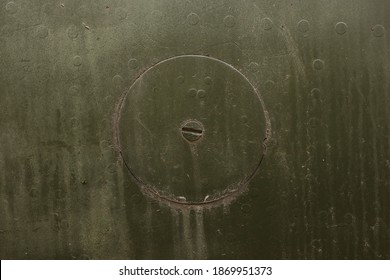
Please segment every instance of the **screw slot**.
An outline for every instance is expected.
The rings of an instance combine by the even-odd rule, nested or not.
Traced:
[[[186,121],[182,126],[181,131],[182,135],[187,141],[192,142],[198,141],[203,135],[204,130],[203,126],[200,122],[192,120],[188,121]]]

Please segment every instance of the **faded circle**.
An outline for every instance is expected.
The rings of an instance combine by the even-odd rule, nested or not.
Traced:
[[[79,119],[75,117],[71,117],[73,118],[70,118],[69,123],[70,127],[74,129],[78,127],[79,127],[80,123]]]
[[[247,123],[248,121],[248,117],[246,115],[242,115],[240,118],[243,123]]]
[[[101,140],[103,141],[100,141],[99,145],[100,149],[104,150],[108,150],[112,148],[111,147],[110,141],[106,140]]]
[[[43,5],[43,6],[42,10],[44,14],[48,15],[52,15],[55,8],[53,4],[51,3],[50,3]]]
[[[311,91],[311,95],[313,99],[319,99],[321,94],[321,93],[320,89],[316,88],[313,88]]]
[[[352,224],[356,221],[356,217],[351,213],[348,213],[344,215],[344,220],[347,225],[351,225]]]
[[[251,212],[252,208],[253,207],[249,204],[244,204],[241,206],[241,210],[243,214],[249,214]]]
[[[67,30],[68,37],[71,39],[75,39],[77,38],[79,34],[79,30],[78,29],[75,25],[71,25]]]
[[[201,184],[204,186],[207,186],[208,185],[208,181],[210,181],[206,178],[204,178],[201,180]],[[206,198],[205,200],[207,200]]]
[[[207,85],[211,85],[213,82],[211,77],[208,76],[204,78],[204,83]]]
[[[131,59],[128,61],[128,65],[130,69],[134,69],[138,68],[138,63],[137,59]]]
[[[47,37],[48,35],[48,30],[46,26],[39,26],[37,29],[37,35],[39,38],[43,38],[42,39]]]
[[[34,198],[37,197],[38,193],[38,190],[34,187],[32,187],[29,191],[29,195]]]
[[[265,18],[261,20],[261,25],[264,30],[271,30],[273,25],[273,23],[271,19],[269,18]]]
[[[73,65],[77,67],[80,66],[81,66],[82,62],[82,58],[79,56],[74,56],[73,59]]]
[[[206,94],[205,90],[201,89],[199,90],[198,90],[197,94],[198,98],[203,98],[207,95]]]
[[[313,62],[313,66],[315,70],[319,70],[323,69],[324,65],[324,61],[320,59],[315,59]]]
[[[299,21],[297,27],[298,25],[298,29],[299,31],[305,33],[303,32],[307,32],[310,28],[310,24],[307,20],[303,19]]]
[[[200,19],[199,20],[199,16],[195,13],[190,13],[187,17],[188,23],[191,25],[197,25]]]
[[[317,118],[312,118],[310,119],[309,120],[309,126],[314,129],[314,128],[318,127],[320,122],[319,121]]]
[[[113,173],[116,172],[117,168],[117,165],[114,163],[110,164],[106,167],[106,169],[109,173]]]
[[[376,26],[372,27],[372,29],[371,29],[374,35],[374,36],[379,37],[380,37],[384,36],[385,32],[385,30],[384,26],[380,25],[374,25]]]
[[[124,82],[122,76],[118,75],[115,75],[112,80],[114,85],[117,86],[121,86],[123,83]]]
[[[348,28],[346,23],[342,22],[338,22],[337,24],[336,22],[335,28],[336,32],[341,35],[346,33],[347,29]]]
[[[157,10],[155,10],[151,12],[151,16],[154,21],[162,21],[164,19],[164,15],[161,11]]]
[[[108,95],[104,98],[104,102],[108,104],[111,104],[113,100],[112,96]]]
[[[257,72],[259,67],[258,63],[254,62],[252,62],[249,64],[249,68],[252,73],[253,73]]]
[[[185,80],[184,76],[181,75],[176,78],[178,79],[176,79],[179,84],[183,84]]]
[[[11,1],[12,2],[8,2],[5,7],[5,10],[10,14],[15,14],[18,10],[18,6],[15,2]]]
[[[80,89],[81,88],[77,85],[72,85],[69,89],[69,94],[73,94],[71,95],[79,93]]]
[[[267,80],[264,84],[264,87],[266,91],[271,91],[274,87],[275,86],[275,82],[271,80]]]
[[[189,95],[187,96],[194,97],[195,97],[197,93],[197,90],[194,88],[190,88],[187,93]]]
[[[235,18],[231,15],[229,15],[225,17],[223,21],[224,21],[224,24],[225,26],[230,28],[234,26],[235,24]]]

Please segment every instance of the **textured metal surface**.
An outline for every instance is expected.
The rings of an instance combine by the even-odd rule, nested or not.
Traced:
[[[209,204],[237,192],[246,185],[258,169],[263,157],[263,147],[266,135],[270,130],[268,115],[264,110],[258,92],[240,72],[222,61],[204,56],[187,55],[167,59],[150,68],[138,78],[121,100],[117,111],[118,124],[117,131],[118,149],[123,157],[130,172],[138,182],[140,187],[162,198],[184,204],[205,203]]]
[[[318,0],[175,1],[171,0],[83,1],[13,0],[0,3],[0,257],[22,259],[193,258],[390,259],[390,95],[390,57],[389,52],[390,2],[385,0]],[[213,150],[222,165],[215,168],[211,155],[202,160],[203,173],[212,184],[197,193],[190,186],[199,186],[204,178],[195,174],[187,148],[191,145],[207,147],[209,136],[221,123],[225,124],[224,140],[233,139],[232,157],[225,153],[226,147]],[[238,194],[215,205],[202,204],[195,207],[177,207],[182,202],[207,201],[211,190],[223,191],[227,184],[235,184],[251,172],[263,152],[261,144],[265,137],[266,153],[258,171]],[[217,72],[207,72],[211,66],[193,60],[158,73],[161,79],[146,76],[162,61],[187,55],[207,58],[223,65]],[[185,163],[187,167],[179,170],[178,181],[182,180],[186,170],[193,170],[188,185],[171,184],[173,166],[152,161],[165,158],[154,154],[168,147],[169,161]],[[189,119],[198,121],[203,126],[201,138],[190,144],[182,137],[183,127]],[[222,107],[230,103],[228,99],[213,111],[217,98],[228,95],[226,75],[244,79],[233,83],[236,110]],[[145,191],[136,176],[172,194],[178,199],[173,204],[162,201],[160,193]],[[153,142],[148,129],[154,134],[172,128],[173,147],[167,142]],[[232,175],[221,176],[229,163],[233,163]],[[162,90],[156,98],[153,94],[152,81]],[[254,147],[239,144],[246,139],[257,142]],[[142,141],[137,144],[131,136],[135,130]],[[220,121],[210,130],[210,117]],[[245,121],[257,129],[243,130]],[[166,119],[172,127],[162,127]],[[217,146],[225,142],[215,137]],[[213,92],[207,88],[218,85]],[[207,110],[201,113],[202,103]],[[150,148],[146,153],[143,144]]]

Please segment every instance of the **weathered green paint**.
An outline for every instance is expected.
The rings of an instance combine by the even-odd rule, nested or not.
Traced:
[[[143,73],[123,96],[118,105],[115,123],[118,149],[123,157],[130,172],[142,188],[146,188],[160,198],[185,204],[203,203],[210,204],[236,193],[246,185],[258,170],[264,154],[263,147],[270,136],[271,127],[267,112],[262,103],[261,97],[245,76],[231,66],[217,59],[196,55],[186,55],[171,58],[158,63]],[[182,137],[183,127],[200,139]]]
[[[60,259],[229,258],[390,259],[390,253],[390,109],[389,0],[324,1],[296,0],[289,1],[245,0],[179,1],[167,0],[87,1],[9,0],[0,2],[0,255],[2,259]],[[246,78],[260,96],[251,102],[245,92],[237,90],[239,113],[221,106],[215,113],[219,124],[232,125],[222,136],[240,141],[253,137],[261,144],[266,134],[268,113],[272,135],[266,142],[266,153],[258,171],[241,192],[220,204],[191,207],[163,202],[156,196],[141,193],[142,186],[129,172],[119,152],[117,132],[125,130],[147,134],[130,119],[129,124],[118,117],[118,106],[128,90],[144,78],[147,70],[167,59],[187,55],[208,57],[230,65]],[[145,108],[147,128],[161,128],[163,118],[158,118],[158,109],[172,113],[171,129],[177,128],[176,138],[169,136],[177,145],[172,147],[166,142],[156,142],[169,149],[178,149],[183,157],[187,143],[180,135],[183,122],[192,118],[204,124],[204,134],[197,145],[206,144],[210,126],[202,118],[196,106],[182,105],[170,99],[167,85],[159,98],[136,106],[128,104],[134,110]],[[211,156],[205,156],[200,163],[209,180],[216,180],[206,190],[196,193],[186,184],[183,194],[179,184],[168,184],[172,177],[170,164],[158,167],[155,176],[140,163],[138,173],[152,181],[162,181],[176,195],[190,197],[192,202],[203,200],[221,179],[220,192],[227,183],[236,184],[242,174],[225,177],[221,169],[212,169]],[[204,79],[189,81],[184,72],[195,70],[221,82],[214,92],[215,99],[227,94],[222,85],[228,85],[222,70],[207,74],[208,65],[190,61],[182,66],[183,85],[196,89],[196,96],[208,94]],[[235,168],[255,165],[260,149],[252,154],[234,145],[234,149],[247,152],[249,159],[228,156],[219,148],[219,155]],[[233,130],[242,128],[228,118],[239,115],[258,128],[234,135]],[[143,153],[142,144],[149,145],[146,135],[141,144],[134,144],[129,138],[128,154]],[[178,78],[173,68],[162,78],[172,90]],[[251,90],[248,84],[237,82],[230,86]],[[194,174],[189,183],[196,186],[202,178]],[[192,168],[190,158],[177,159]],[[154,155],[157,149],[149,152],[153,160],[161,160]],[[129,156],[129,166],[139,164]],[[137,88],[153,86],[148,81]],[[137,91],[140,96],[147,96],[150,92]],[[202,113],[210,117],[210,107]],[[176,118],[177,112],[189,115]]]

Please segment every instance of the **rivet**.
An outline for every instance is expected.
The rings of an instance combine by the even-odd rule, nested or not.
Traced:
[[[78,37],[79,33],[78,29],[75,25],[71,25],[67,30],[68,37],[71,39],[76,39]]]
[[[129,67],[130,69],[134,69],[138,68],[138,61],[135,59],[130,59],[128,62]]]
[[[204,83],[207,85],[211,85],[212,83],[213,82],[211,77],[208,76],[204,78]]]
[[[73,59],[73,65],[77,67],[80,66],[81,66],[82,62],[82,58],[79,56],[74,56]]]
[[[299,21],[297,27],[298,25],[298,30],[303,33],[307,32],[308,31],[310,27],[310,23],[307,20],[303,19]]]
[[[184,76],[181,75],[177,77],[177,81],[179,84],[183,84],[185,80]]]
[[[224,25],[229,28],[233,27],[235,24],[235,19],[232,15],[228,15],[224,18],[223,22],[224,20]]]
[[[18,7],[16,3],[12,1],[10,2],[8,2],[5,7],[6,11],[10,14],[14,14],[18,11]]]
[[[195,13],[190,13],[187,17],[188,23],[191,25],[197,25],[200,19],[199,20],[199,16]]]
[[[190,88],[187,93],[189,95],[187,96],[194,97],[195,97],[197,93],[197,90],[194,88]]]
[[[375,25],[375,26],[371,28],[373,29],[371,29],[374,35],[374,36],[378,37],[382,37],[385,33],[385,29],[384,26],[380,25]]]
[[[320,70],[322,69],[324,65],[324,61],[320,59],[315,59],[313,62],[313,66],[315,70]]]
[[[197,94],[198,98],[203,98],[207,95],[206,94],[205,90],[201,89],[197,91]]]
[[[337,22],[339,23],[336,23],[335,27],[336,33],[340,34],[341,35],[345,34],[347,30],[347,28],[348,28],[346,23],[342,22]]]
[[[271,19],[269,18],[264,18],[263,20],[262,18],[261,24],[264,30],[271,30],[273,25],[273,23]]]

